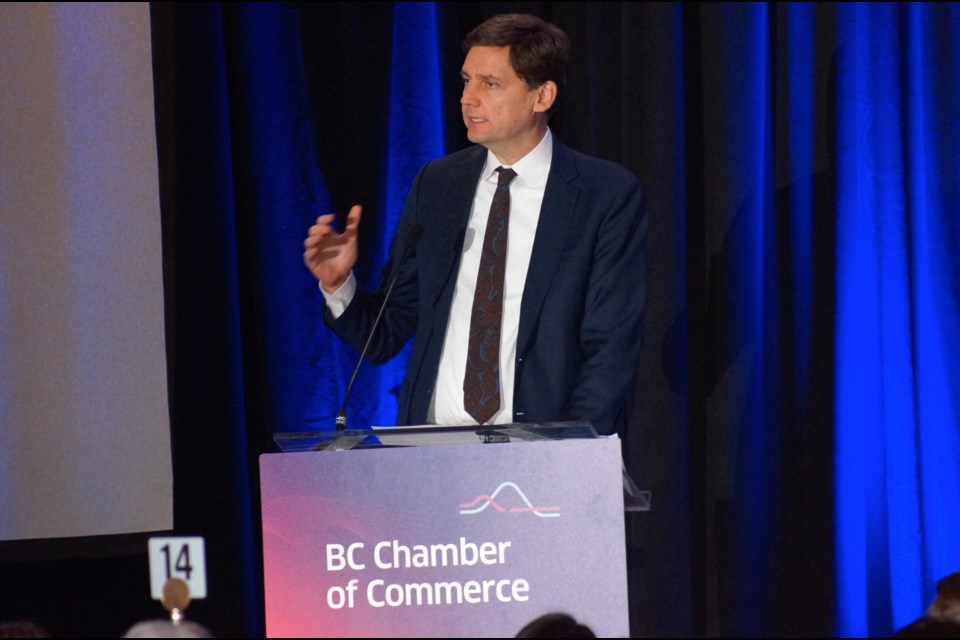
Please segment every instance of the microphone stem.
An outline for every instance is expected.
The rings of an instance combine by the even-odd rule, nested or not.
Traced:
[[[405,258],[410,249],[418,242],[423,230],[422,225],[416,224],[410,229],[406,238],[403,250],[396,264],[396,270],[392,277],[389,285],[359,358],[357,365],[349,382],[336,418],[336,431],[346,430],[347,420],[346,408],[349,396],[360,369],[362,363],[369,348],[376,330],[384,313],[387,302],[398,279]]]
[[[374,322],[372,329],[368,335],[367,340],[360,355],[358,363],[348,384],[347,390],[344,395],[344,400],[338,412],[336,419],[336,430],[340,431],[346,428],[347,420],[346,407],[348,398],[358,374],[362,363],[371,343],[377,327],[385,310],[386,303],[390,296],[399,275],[399,269],[392,279],[384,297],[384,301],[379,310]],[[406,254],[406,247],[400,259],[400,264]]]

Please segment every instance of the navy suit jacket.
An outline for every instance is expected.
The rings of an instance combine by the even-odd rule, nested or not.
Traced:
[[[622,407],[635,377],[642,335],[642,315],[646,294],[646,218],[643,189],[637,179],[621,166],[572,151],[554,139],[553,155],[522,298],[515,366],[514,422],[590,421],[601,434],[613,433],[623,425]],[[470,211],[487,152],[483,146],[475,146],[427,163],[419,171],[405,203],[379,290],[371,295],[359,290],[340,318],[324,317],[337,334],[361,351],[395,269],[400,269],[398,280],[368,352],[369,361],[382,362],[392,358],[413,335],[415,339],[399,401],[397,424],[424,424],[434,389]],[[410,228],[417,223],[423,226],[422,237],[399,262]]]

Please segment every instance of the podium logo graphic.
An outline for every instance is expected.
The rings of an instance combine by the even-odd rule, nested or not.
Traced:
[[[492,494],[482,494],[469,502],[460,504],[460,515],[475,515],[490,507],[502,513],[530,513],[541,518],[555,518],[560,516],[560,506],[534,506],[517,484],[508,481],[500,484]],[[509,499],[511,495],[518,497],[524,506],[506,507],[497,502],[497,496],[506,491],[501,501],[506,502],[505,498]]]

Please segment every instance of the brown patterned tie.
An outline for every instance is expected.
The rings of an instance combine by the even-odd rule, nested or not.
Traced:
[[[503,292],[510,203],[509,186],[516,173],[511,169],[498,167],[499,179],[487,222],[471,318],[468,350],[464,383],[464,408],[480,425],[486,422],[501,408],[499,363],[503,300]]]

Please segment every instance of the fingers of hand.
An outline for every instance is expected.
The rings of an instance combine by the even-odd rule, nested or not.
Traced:
[[[350,232],[355,233],[362,217],[362,209],[361,205],[354,205],[350,210],[347,217],[347,222],[345,232]]]
[[[309,267],[317,266],[324,261],[335,258],[340,255],[344,245],[355,241],[363,207],[359,205],[354,205],[348,214],[346,227],[342,233],[338,233],[333,226],[336,220],[336,215],[331,213],[318,216],[314,225],[309,228],[307,236],[304,241],[304,250],[303,257],[305,264]]]

